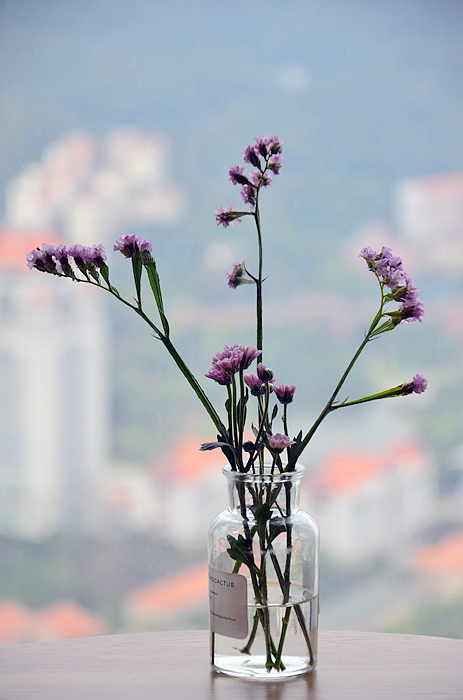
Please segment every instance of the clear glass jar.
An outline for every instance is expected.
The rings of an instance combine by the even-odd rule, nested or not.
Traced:
[[[298,464],[295,471],[274,473],[267,464],[259,474],[236,472],[227,466],[222,470],[228,481],[229,508],[214,519],[209,530],[208,552],[209,558],[210,626],[211,664],[216,671],[241,678],[271,680],[284,679],[309,672],[315,668],[317,661],[319,562],[319,531],[315,520],[299,508],[300,481],[306,469]]]

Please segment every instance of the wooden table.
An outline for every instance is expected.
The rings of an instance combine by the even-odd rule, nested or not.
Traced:
[[[122,700],[339,700],[463,700],[463,640],[406,635],[346,632],[320,632],[319,665],[313,674],[287,681],[271,682],[242,681],[210,672],[208,657],[208,633],[203,631],[130,634],[98,637],[15,646],[0,649],[0,700],[85,700],[89,699]]]

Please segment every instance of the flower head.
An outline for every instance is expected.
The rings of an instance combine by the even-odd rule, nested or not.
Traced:
[[[399,395],[408,395],[414,393],[420,394],[424,392],[427,388],[428,384],[428,380],[421,374],[416,374],[413,378],[412,382],[404,383],[400,388],[401,390]]]
[[[243,284],[253,284],[255,281],[246,276],[246,271],[245,267],[244,262],[238,262],[233,264],[232,268],[227,272],[228,280],[228,286],[233,289]]]
[[[288,404],[292,402],[294,398],[294,396],[296,389],[295,385],[288,385],[282,384],[280,385],[274,385],[273,389],[276,396],[280,403],[284,404]]]
[[[426,390],[428,385],[428,381],[423,375],[419,374],[418,374],[414,376],[413,381],[413,392],[418,394],[422,393]]]
[[[266,383],[273,383],[276,379],[272,370],[262,363],[258,363],[257,368],[257,374],[260,380]]]
[[[253,396],[259,396],[265,394],[265,384],[257,375],[253,373],[248,373],[250,374],[244,375],[244,380],[246,384],[249,388]]]
[[[236,220],[241,222],[242,213],[235,211],[231,205],[227,207],[220,207],[214,214],[216,219],[217,225],[221,225],[225,228],[231,225],[233,225]]]
[[[221,385],[229,385],[232,380],[232,376],[224,371],[224,370],[218,367],[213,365],[209,371],[205,375],[205,377],[209,378],[215,381]]]
[[[114,251],[119,251],[127,258],[132,258],[137,255],[138,252],[144,252],[152,253],[152,243],[145,239],[141,239],[141,237],[135,234],[126,234],[119,238],[114,245]]]
[[[244,166],[235,165],[230,168],[229,173],[229,178],[232,184],[237,184],[244,185],[250,183],[247,177],[243,175],[244,171]]]
[[[217,371],[231,376],[237,372],[248,368],[254,359],[255,359],[263,352],[252,346],[245,346],[237,343],[232,346],[225,345],[223,351],[216,354],[212,360],[212,368],[206,376],[218,381],[216,377]],[[211,372],[215,375],[210,377]]]
[[[275,454],[279,454],[285,449],[294,444],[296,442],[287,436],[279,433],[275,433],[274,435],[267,434],[267,440],[268,446],[271,452]]]
[[[55,250],[53,246],[44,243],[41,248],[37,248],[27,254],[27,264],[30,269],[34,268],[42,272],[55,273],[57,272],[56,265],[53,256]]]

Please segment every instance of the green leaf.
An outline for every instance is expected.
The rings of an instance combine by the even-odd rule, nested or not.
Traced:
[[[287,531],[284,523],[284,519],[281,517],[277,517],[270,520],[269,529],[269,543],[273,542],[280,533]]]
[[[152,291],[154,296],[165,334],[169,336],[170,331],[168,322],[166,317],[164,311],[161,289],[160,278],[156,268],[155,260],[145,264],[145,267],[149,280]]]
[[[249,546],[247,540],[240,534],[237,539],[230,535],[227,535],[227,539],[230,545],[227,551],[231,559],[232,559],[251,568],[253,564]]]
[[[105,264],[101,266],[100,271],[103,278],[108,286],[109,287],[111,287],[109,280],[109,268],[107,264]]]

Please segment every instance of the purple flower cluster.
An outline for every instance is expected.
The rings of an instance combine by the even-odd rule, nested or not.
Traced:
[[[34,268],[40,271],[72,277],[75,275],[71,266],[71,261],[73,260],[78,269],[84,272],[96,268],[103,269],[106,265],[107,258],[105,249],[102,245],[84,246],[78,244],[68,247],[63,245],[53,246],[43,243],[42,249],[38,248],[27,254],[27,264],[30,269]]]
[[[205,376],[212,379],[218,383],[224,385],[230,384],[232,376],[240,370],[246,370],[256,358],[260,356],[262,352],[253,346],[246,346],[236,343],[233,346],[225,345],[223,351],[216,354],[212,360],[212,367]]]
[[[135,234],[126,234],[119,238],[114,245],[114,251],[120,251],[126,258],[132,258],[137,255],[138,252],[149,254],[150,257],[152,253],[152,243],[145,239],[141,239],[141,237]]]
[[[380,254],[366,246],[359,254],[366,261],[370,270],[375,273],[382,284],[390,289],[390,293],[386,297],[386,301],[395,301],[402,304],[398,310],[389,314],[394,324],[415,321],[421,321],[424,315],[424,303],[419,297],[419,290],[403,267],[403,263],[400,257],[393,254],[391,248],[383,247]]]
[[[282,167],[283,157],[281,156],[283,141],[276,136],[263,136],[254,139],[255,143],[247,147],[244,152],[243,157],[245,163],[254,167],[246,176],[244,166],[236,165],[232,166],[229,171],[229,178],[233,185],[240,184],[240,191],[243,201],[254,209],[256,205],[258,193],[261,187],[268,187],[273,181],[272,175],[278,175]],[[224,208],[222,207],[215,212],[217,225],[221,225],[225,228],[230,225],[236,220],[241,221],[242,216],[251,212],[241,212],[234,210],[232,206]]]

